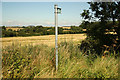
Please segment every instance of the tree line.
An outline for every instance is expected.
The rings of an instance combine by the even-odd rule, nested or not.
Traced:
[[[6,26],[2,26],[2,37],[8,37],[23,36],[33,36],[48,35],[54,35],[55,33],[55,27],[49,27],[37,26],[33,26],[23,27],[25,26],[22,27],[23,29],[14,30],[10,29],[6,29]],[[58,28],[58,34],[76,34],[85,32],[86,31],[82,31],[82,27],[72,26],[71,25],[70,29],[59,27]]]

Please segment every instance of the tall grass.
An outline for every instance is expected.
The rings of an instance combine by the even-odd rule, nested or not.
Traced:
[[[96,56],[98,57],[93,59],[91,55],[89,56],[84,56],[83,53],[81,53],[78,47],[71,42],[61,42],[59,45],[59,68],[57,72],[55,70],[55,49],[46,45],[34,45],[34,46],[31,44],[28,45],[14,44],[4,47],[2,53],[3,59],[2,57],[3,74],[3,78],[118,78],[118,59],[115,58],[111,56],[103,58]]]

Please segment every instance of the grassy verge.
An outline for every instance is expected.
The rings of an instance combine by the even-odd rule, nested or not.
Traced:
[[[98,57],[93,59],[93,57],[92,55],[88,56],[84,56],[80,51],[76,44],[75,46],[73,43],[74,42],[61,42],[59,45],[59,69],[56,73],[55,68],[55,59],[54,54],[55,56],[54,48],[50,47],[46,45],[34,45],[34,46],[31,44],[28,45],[14,44],[4,47],[2,51],[2,58],[3,74],[3,78],[117,78],[118,76],[118,59],[113,58],[115,57],[109,56],[104,58]]]

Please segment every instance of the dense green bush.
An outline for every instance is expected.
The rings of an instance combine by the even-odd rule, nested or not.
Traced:
[[[12,37],[17,36],[16,32],[9,30],[10,31],[2,30],[2,37]]]
[[[73,26],[71,26],[71,30],[70,33],[75,33],[73,34],[82,33],[82,29],[84,28]]]
[[[86,39],[82,41],[81,45],[79,45],[79,48],[84,52],[88,53],[90,50],[90,53],[95,53],[100,55],[104,55],[103,54],[105,50],[109,51],[109,53],[114,53],[115,51],[117,56],[119,51],[120,50],[117,50],[116,36],[115,35],[117,34],[112,33],[114,34],[110,34],[109,31],[108,32],[109,34],[105,34],[107,33],[106,29],[107,30],[109,26],[109,29],[113,28],[110,26],[112,26],[111,24],[113,23],[109,22],[105,24],[103,25],[105,26],[101,25],[101,22],[90,22],[92,23],[87,23],[86,25],[87,27],[86,26],[87,34],[86,32],[87,36],[87,37]]]

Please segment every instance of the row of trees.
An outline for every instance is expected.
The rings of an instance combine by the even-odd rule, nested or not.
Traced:
[[[49,27],[37,26],[23,27],[24,28],[19,30],[15,30],[13,31],[12,29],[8,29],[8,31],[5,26],[2,26],[2,37],[6,37],[21,36],[32,36],[47,35],[51,35],[55,34],[55,28],[53,27]],[[61,27],[58,28],[58,33],[61,34],[70,34],[83,33],[82,28],[74,26],[71,26],[71,29],[67,29],[67,30]]]

